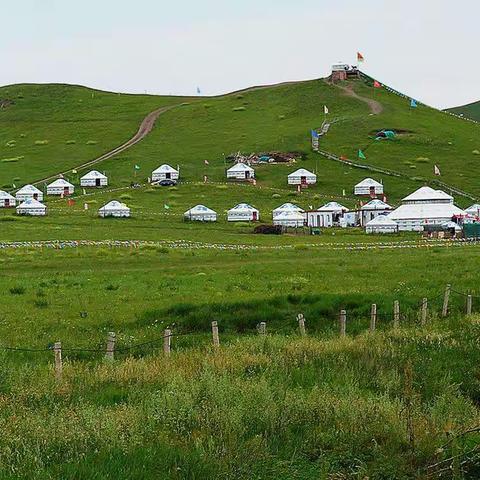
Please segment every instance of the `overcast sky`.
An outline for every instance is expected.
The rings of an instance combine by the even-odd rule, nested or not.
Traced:
[[[477,51],[480,38],[478,23],[480,16],[480,0],[182,0],[15,0],[2,10],[2,26],[0,30],[0,84],[27,82],[61,82],[80,84],[113,91],[165,94],[195,94],[198,85],[203,94],[217,94],[253,85],[326,76],[335,61],[355,62],[357,49],[365,56],[364,71],[411,96],[437,107],[455,106],[480,99],[480,63]]]

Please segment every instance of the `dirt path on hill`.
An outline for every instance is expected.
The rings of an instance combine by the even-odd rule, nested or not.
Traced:
[[[356,93],[353,88],[352,84],[341,85],[337,84],[336,86],[343,91],[346,95],[364,102],[368,104],[369,107],[372,114],[377,115],[383,112],[384,109],[382,104],[376,100],[361,96]]]
[[[137,132],[133,137],[121,145],[94,159],[77,166],[71,168],[64,172],[61,172],[51,176],[44,178],[33,183],[35,185],[55,179],[60,175],[64,175],[70,172],[74,169],[78,170],[93,166],[98,163],[111,158],[125,151],[145,138],[152,130],[158,117],[164,113],[178,106],[178,105],[169,106],[160,108],[150,113],[143,119]]]

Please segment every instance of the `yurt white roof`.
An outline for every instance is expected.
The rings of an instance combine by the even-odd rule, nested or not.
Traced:
[[[215,214],[217,213],[213,210],[203,205],[200,204],[193,207],[185,212],[185,215],[198,214]]]
[[[57,179],[48,185],[48,187],[73,187],[73,185],[64,179]]]
[[[15,199],[12,195],[7,192],[0,190],[0,199],[4,200],[6,199],[11,200]]]
[[[81,177],[82,181],[84,179],[86,180],[91,179],[95,179],[99,178],[101,179],[105,179],[108,177],[96,170],[93,170],[89,172]]]
[[[17,191],[17,194],[28,194],[26,193],[37,194],[42,193],[39,189],[32,185],[25,185]]]
[[[354,186],[357,187],[382,187],[383,185],[377,181],[373,179],[368,177],[369,178],[366,178]]]
[[[402,202],[423,201],[431,200],[436,201],[443,200],[453,202],[453,197],[441,190],[435,190],[427,186],[425,186],[420,188],[411,194],[406,197],[402,199]]]
[[[336,202],[328,202],[328,203],[317,209],[317,211],[330,212],[339,212],[343,211],[347,212],[348,210],[347,208],[340,204]]]
[[[402,205],[389,214],[388,217],[394,220],[432,219],[450,218],[456,215],[465,215],[465,212],[451,203],[424,204],[420,203],[421,204],[410,204]]]
[[[239,211],[246,211],[248,212],[259,211],[250,205],[245,203],[241,203],[239,204],[238,204],[229,210],[228,211],[228,212]]]
[[[111,210],[109,211],[118,210],[131,210],[125,204],[115,200],[112,200],[102,207],[99,209],[105,211]]]
[[[292,211],[303,212],[303,209],[302,209],[298,206],[292,203],[285,203],[280,206],[274,209],[274,211]]]
[[[228,171],[236,171],[240,172],[245,171],[254,171],[254,169],[248,165],[244,163],[236,163],[236,164],[229,168]]]
[[[366,226],[390,226],[395,227],[399,225],[392,219],[385,215],[379,215],[367,223]]]
[[[316,176],[315,174],[303,168],[301,168],[297,170],[288,175],[288,177],[298,177],[307,176],[305,177],[312,176]]]
[[[153,171],[153,173],[177,173],[178,171],[169,165],[168,164],[164,164],[162,165]]]
[[[366,204],[361,207],[361,210],[380,210],[391,209],[392,207],[386,203],[381,200],[377,199],[373,199]]]
[[[28,199],[21,203],[17,208],[20,209],[46,209],[46,206],[42,203],[34,199]]]
[[[304,217],[300,212],[292,211],[286,211],[274,218],[274,221],[295,221],[302,222],[304,221]]]

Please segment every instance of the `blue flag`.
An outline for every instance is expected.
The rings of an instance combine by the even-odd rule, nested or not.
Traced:
[[[417,103],[416,100],[412,99],[411,98],[410,104],[411,108],[415,108],[417,107]]]
[[[313,138],[318,138],[319,136],[318,132],[315,130],[311,130],[312,139]]]
[[[199,94],[200,96],[201,92],[201,91],[199,87],[197,87],[197,94]]]

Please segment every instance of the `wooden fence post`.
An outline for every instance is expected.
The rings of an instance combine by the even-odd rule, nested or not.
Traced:
[[[114,360],[114,353],[116,338],[116,334],[113,332],[109,332],[107,338],[107,344],[105,358],[109,360]]]
[[[450,297],[451,286],[449,283],[446,287],[444,295],[443,307],[442,310],[442,317],[446,317],[448,314],[449,299]]]
[[[55,342],[53,348],[54,352],[55,366],[55,375],[57,380],[60,380],[62,376],[63,365],[62,363],[61,342]]]
[[[169,329],[165,329],[164,331],[163,348],[164,354],[167,356],[169,356],[171,351],[171,330]]]
[[[377,305],[372,303],[371,308],[370,328],[371,333],[372,332],[374,332],[376,328],[377,312]]]
[[[467,315],[471,315],[472,313],[472,302],[473,298],[472,295],[468,295],[467,297],[466,304],[466,313]]]
[[[399,327],[400,319],[400,305],[398,300],[395,300],[393,306],[393,324],[394,328],[398,328]]]
[[[422,326],[426,324],[427,320],[428,302],[427,298],[423,298],[421,308],[421,324]]]
[[[266,333],[266,322],[260,322],[258,331],[260,335],[265,335]]]
[[[346,336],[346,312],[345,310],[341,310],[340,313],[339,321],[340,327],[340,336]]]
[[[302,336],[306,336],[305,321],[304,315],[302,314],[298,314],[297,317],[298,322],[299,326],[300,335]]]
[[[220,344],[219,340],[218,325],[217,321],[212,321],[212,331],[213,343],[214,347],[218,348]]]

